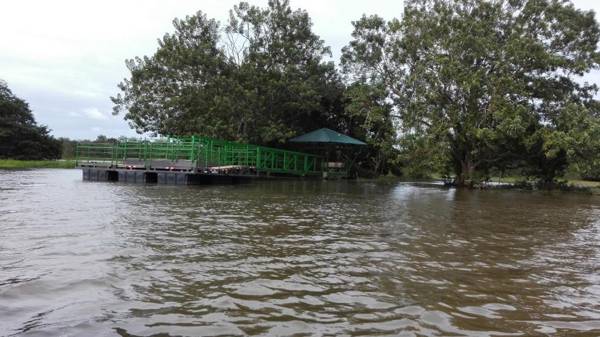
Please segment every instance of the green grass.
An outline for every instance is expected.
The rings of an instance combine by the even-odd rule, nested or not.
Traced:
[[[573,191],[589,192],[593,194],[600,194],[600,181],[595,181],[583,180],[579,178],[572,176],[564,177],[558,181],[562,182],[555,188],[564,190]],[[507,176],[509,177],[497,178],[492,178],[491,181],[496,182],[507,184],[518,187],[522,183],[531,184],[535,184],[535,181],[529,180],[525,177],[513,176]]]
[[[563,178],[566,183],[573,186],[577,187],[600,188],[600,181],[591,181],[574,178],[575,179],[567,178]],[[513,184],[526,180],[526,177],[510,176],[509,177],[497,178],[492,178],[491,181],[504,183]]]
[[[600,188],[600,181],[596,181],[578,180],[568,180],[568,183],[572,185],[577,187],[590,188]]]
[[[568,188],[572,190],[578,191],[582,191],[590,193],[596,195],[600,195],[600,182],[598,181],[594,181],[575,179],[568,179],[567,182]]]
[[[75,160],[20,160],[4,159],[0,159],[0,169],[21,169],[44,168],[59,168],[64,169],[71,168],[75,168]]]

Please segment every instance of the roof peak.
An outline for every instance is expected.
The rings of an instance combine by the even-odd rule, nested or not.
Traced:
[[[330,143],[341,144],[362,145],[366,145],[366,143],[351,137],[328,128],[324,127],[310,132],[300,136],[295,137],[289,140],[290,142],[303,143]]]

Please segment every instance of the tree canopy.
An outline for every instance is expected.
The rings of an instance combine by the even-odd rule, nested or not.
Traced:
[[[55,159],[60,157],[61,153],[61,143],[49,135],[50,130],[45,126],[41,126],[37,124],[27,102],[20,98],[14,95],[5,82],[0,80],[0,158],[21,159],[26,160]]]
[[[408,137],[424,137],[445,148],[445,156],[456,177],[456,183],[462,185],[470,182],[479,174],[486,174],[491,170],[522,169],[524,173],[549,181],[563,173],[569,162],[578,160],[589,154],[598,123],[596,85],[582,82],[581,76],[593,69],[597,69],[600,58],[597,47],[600,30],[592,12],[576,9],[570,2],[558,0],[500,1],[468,0],[453,1],[431,0],[408,0],[402,19],[387,22],[378,16],[364,16],[354,23],[353,41],[343,51],[343,69],[357,80],[385,84],[388,97],[399,115],[403,134]]]
[[[288,1],[273,0],[263,9],[243,2],[233,8],[227,25],[223,31],[219,23],[200,12],[181,20],[174,19],[175,33],[165,35],[159,42],[159,47],[154,55],[126,61],[132,77],[120,83],[121,93],[114,97],[115,113],[125,111],[125,118],[139,131],[160,134],[197,134],[262,143],[276,143],[311,129],[335,123],[335,115],[342,110],[343,87],[333,63],[323,61],[323,56],[329,54],[329,49],[311,29],[312,24],[306,11],[291,9]]]

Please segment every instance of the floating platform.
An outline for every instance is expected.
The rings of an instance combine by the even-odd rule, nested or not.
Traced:
[[[92,142],[76,144],[76,162],[83,172],[83,181],[113,181],[139,183],[151,183],[181,185],[192,185],[216,183],[235,183],[249,181],[256,178],[275,177],[305,177],[326,178],[331,170],[321,156],[299,152],[195,136],[183,138],[171,138],[154,141],[137,141],[125,140],[112,143],[98,143]]]
[[[179,185],[196,185],[219,184],[236,184],[249,182],[260,177],[247,175],[231,175],[203,173],[196,173],[180,171],[154,171],[125,169],[94,167],[82,167],[82,176],[84,181],[115,182],[146,184]]]

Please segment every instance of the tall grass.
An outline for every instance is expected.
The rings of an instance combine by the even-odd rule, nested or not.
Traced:
[[[42,168],[61,168],[66,169],[75,167],[75,160],[20,160],[4,159],[0,159],[0,169],[19,169]]]

